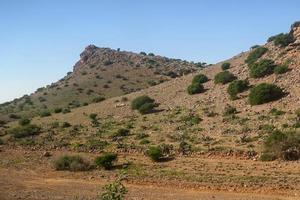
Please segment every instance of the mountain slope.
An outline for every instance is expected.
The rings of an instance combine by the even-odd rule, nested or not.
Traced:
[[[99,48],[91,44],[81,53],[79,61],[75,64],[73,72],[69,72],[67,76],[55,83],[39,89],[34,93],[29,96],[27,95],[19,99],[0,105],[0,112],[1,120],[9,120],[9,114],[12,121],[19,116],[25,116],[32,117],[38,115],[46,110],[52,112],[56,109],[61,108],[73,108],[100,101],[104,99],[129,93],[143,89],[163,82],[175,77],[195,71],[198,68],[196,64],[176,59],[170,59],[165,57],[157,56],[151,54],[147,55],[144,53],[139,54],[105,48]]]
[[[215,84],[213,80],[215,75],[222,71],[220,63],[204,69],[200,72],[206,75],[210,80],[203,84],[206,91],[200,94],[188,95],[186,89],[191,82],[195,73],[176,78],[164,83],[136,92],[122,96],[108,99],[102,102],[75,109],[71,113],[63,114],[58,114],[43,118],[35,118],[33,122],[41,125],[46,131],[33,139],[35,144],[44,148],[63,147],[84,151],[93,149],[90,144],[98,140],[105,144],[102,148],[114,149],[120,151],[144,151],[148,145],[165,143],[171,145],[174,151],[180,150],[180,143],[184,141],[190,144],[194,152],[232,152],[248,156],[252,156],[261,151],[262,142],[266,133],[275,129],[293,130],[297,129],[297,117],[295,113],[296,109],[300,108],[300,67],[300,50],[299,46],[300,26],[294,25],[290,33],[294,38],[293,42],[284,47],[276,45],[271,41],[263,46],[269,50],[258,59],[272,59],[277,64],[288,65],[289,71],[283,74],[272,74],[259,78],[250,78],[249,73],[249,68],[245,62],[250,53],[256,49],[240,54],[227,61],[232,64],[229,70],[239,79],[248,79],[252,87],[261,83],[273,83],[283,89],[286,95],[279,100],[253,106],[248,103],[249,90],[239,94],[238,100],[231,100],[227,92],[228,84]],[[130,103],[134,98],[146,94],[160,103],[156,113],[143,115],[131,110]],[[115,137],[121,128],[129,129],[130,135],[123,137]],[[61,124],[65,122],[72,124],[70,128],[53,127],[53,124]],[[237,110],[234,114],[226,115],[226,110],[229,105]],[[97,114],[98,125],[93,124],[89,114]],[[274,114],[274,109],[280,112]]]

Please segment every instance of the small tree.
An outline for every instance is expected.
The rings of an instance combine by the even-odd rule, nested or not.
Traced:
[[[220,84],[225,84],[230,82],[236,79],[236,77],[228,71],[224,71],[219,73],[215,76],[214,81],[217,84],[222,83]]]
[[[221,66],[222,70],[226,70],[230,68],[231,64],[227,62],[223,63]]]
[[[276,100],[280,99],[284,94],[284,93],[281,88],[277,86],[272,84],[263,83],[256,86],[250,90],[249,99],[249,103],[252,105],[257,105],[270,102]]]

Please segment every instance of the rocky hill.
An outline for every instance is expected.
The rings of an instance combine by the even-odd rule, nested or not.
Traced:
[[[63,109],[67,112],[71,109],[82,106],[101,101],[108,98],[122,95],[141,90],[150,86],[156,85],[176,77],[193,72],[199,68],[199,64],[192,63],[178,59],[172,59],[142,52],[139,54],[106,48],[99,48],[93,45],[88,45],[80,55],[80,60],[75,64],[73,72],[68,73],[66,76],[57,82],[39,89],[34,93],[4,104],[0,105],[0,120],[5,121],[14,120],[23,116],[32,117],[42,114],[47,115],[48,112],[52,113]]]
[[[88,151],[108,149],[113,149],[117,151],[144,151],[149,145],[160,144],[169,144],[174,151],[179,151],[183,142],[189,144],[190,150],[195,153],[212,152],[225,152],[230,154],[234,153],[246,156],[257,156],[262,150],[262,143],[267,133],[275,129],[290,131],[296,130],[300,127],[296,111],[300,106],[300,42],[300,28],[299,23],[294,23],[289,34],[280,34],[270,38],[265,45],[252,47],[250,51],[242,53],[230,59],[191,74],[185,75],[143,90],[120,96],[121,92],[106,100],[75,109],[68,113],[60,113],[50,116],[34,118],[33,123],[41,125],[43,131],[37,136],[25,139],[25,144],[29,143],[46,148],[68,148],[80,151]],[[136,54],[119,52],[108,49],[99,49],[90,45],[81,56],[81,60],[76,65],[73,73],[54,86],[55,92],[65,84],[74,85],[77,77],[84,77],[83,72],[89,69],[89,73],[84,76],[89,77],[97,77],[97,72],[114,67],[118,69],[123,68],[128,69],[134,64],[134,72],[140,72],[138,66],[149,66],[149,59],[165,64],[173,70],[178,68],[172,66],[177,65],[184,66],[190,71],[195,66],[185,63],[160,57],[142,56]],[[281,89],[280,96],[261,103],[250,103],[250,91],[261,83],[272,84]],[[228,93],[229,81],[219,85],[216,81],[216,75],[221,72],[232,74],[235,80],[245,80],[250,84],[239,92],[234,99]],[[155,100],[159,105],[152,114],[142,115],[136,111],[131,109],[131,101],[142,95],[147,95]],[[192,95],[188,94],[187,89],[192,82],[193,77],[200,73],[209,78],[203,85],[204,90]],[[154,68],[144,67],[143,74],[133,76],[147,78],[147,73],[154,74],[153,69],[160,70],[159,66]],[[110,63],[105,67],[96,65],[96,63],[104,63],[109,59]],[[222,69],[224,63],[230,63],[229,69]],[[37,98],[44,92],[40,91],[32,96]],[[157,77],[165,77],[162,69]],[[131,71],[119,75],[126,77]],[[5,138],[10,138],[9,134],[3,133]],[[24,139],[16,139],[20,143],[24,143]],[[127,65],[128,59],[135,63]],[[114,65],[115,60],[122,64]],[[85,88],[82,84],[76,89]],[[104,88],[99,88],[98,95]],[[272,96],[273,92],[267,92]],[[87,78],[86,83],[91,79]],[[122,60],[119,56],[126,59]],[[110,54],[105,56],[100,55]]]

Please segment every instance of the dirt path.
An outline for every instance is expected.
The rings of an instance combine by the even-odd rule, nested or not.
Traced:
[[[22,171],[7,169],[0,169],[0,200],[7,200],[21,199],[32,200],[63,200],[68,199],[72,200],[79,199],[95,199],[97,193],[101,191],[101,187],[109,181],[106,180],[97,180],[93,179],[91,180],[71,178],[63,178],[54,176],[46,178],[38,175],[33,171]],[[295,200],[298,198],[264,195],[231,193],[212,191],[205,191],[184,189],[180,189],[166,186],[162,187],[146,184],[141,185],[135,184],[125,184],[129,191],[127,199],[138,200],[182,200],[180,199],[191,200],[197,199],[206,200],[265,200]]]
[[[127,199],[134,200],[199,200],[295,200],[299,200],[298,187],[298,163],[283,163],[280,169],[279,163],[271,163],[267,164],[248,161],[243,161],[243,166],[239,160],[192,158],[179,158],[171,162],[156,164],[151,163],[142,156],[135,155],[125,157],[143,166],[143,168],[134,165],[132,169],[128,171],[130,177],[128,182],[124,182],[128,190]],[[101,170],[95,170],[84,172],[54,171],[50,164],[55,157],[63,152],[52,152],[53,157],[49,158],[43,157],[41,151],[28,151],[12,149],[6,149],[0,153],[0,200],[15,200],[19,199],[30,200],[94,200],[104,185],[113,181],[118,173],[118,170],[107,171]],[[266,174],[272,177],[269,182],[256,182],[256,180],[263,180],[264,176],[260,179],[256,179],[246,183],[253,183],[252,187],[245,187],[238,184],[238,180],[227,180],[226,174],[221,174],[215,166],[219,162],[218,166],[223,166],[219,169],[230,169],[227,173],[231,172],[239,178],[245,177],[250,170],[252,175],[261,175],[267,171],[273,170],[274,174]],[[198,179],[193,179],[189,176],[197,176],[202,177],[201,172],[201,168],[206,172],[203,174],[211,174],[216,179],[209,179],[210,181]],[[291,176],[284,179],[278,179],[278,181],[287,181],[285,185],[280,186],[281,182],[277,182],[276,177],[281,177],[289,175]],[[182,175],[182,171],[173,171],[180,166],[184,166],[186,175]],[[95,156],[92,154],[84,154],[85,158]],[[195,187],[197,183],[200,183],[206,187]],[[122,163],[124,159],[121,155],[118,163]],[[235,181],[235,187],[231,187],[232,181]],[[150,173],[147,175],[142,175],[146,172]]]

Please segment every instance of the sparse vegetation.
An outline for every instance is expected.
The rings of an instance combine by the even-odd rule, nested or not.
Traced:
[[[23,118],[19,120],[19,125],[21,126],[25,126],[30,124],[31,122],[31,120],[27,118]]]
[[[270,102],[276,100],[280,99],[284,94],[284,93],[281,88],[277,86],[272,84],[263,83],[256,86],[250,90],[249,99],[249,103],[252,105],[257,105]]]
[[[113,162],[117,160],[117,154],[111,153],[105,153],[104,155],[100,156],[95,159],[95,164],[100,167],[102,167],[107,170],[108,170],[112,169],[113,165]]]
[[[262,160],[267,161],[273,160],[275,159],[292,160],[296,160],[300,159],[300,134],[295,132],[286,132],[284,133],[278,130],[273,132],[265,138],[264,143],[264,152],[261,158]]]
[[[80,156],[78,155],[65,155],[61,156],[54,161],[54,168],[57,170],[61,170],[78,171],[86,171],[90,169],[91,167],[88,161],[87,161]]]
[[[237,78],[234,75],[227,71],[224,71],[219,73],[215,76],[214,81],[217,84],[222,83],[220,84],[225,84],[231,82]]]
[[[8,132],[14,136],[14,138],[22,138],[30,136],[36,135],[40,132],[41,128],[39,126],[31,124],[26,124],[28,125],[24,125],[17,127],[9,129]]]
[[[46,110],[43,110],[40,114],[41,117],[46,117],[51,116],[51,115],[50,111]]]
[[[247,80],[236,80],[232,82],[231,82],[228,87],[227,90],[228,94],[229,94],[231,99],[233,100],[237,99],[237,94],[238,94],[245,91],[249,88],[249,81]]]

